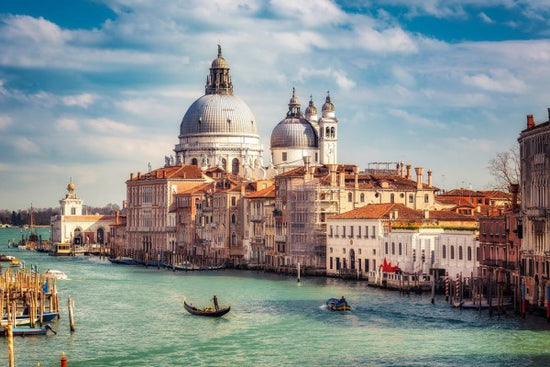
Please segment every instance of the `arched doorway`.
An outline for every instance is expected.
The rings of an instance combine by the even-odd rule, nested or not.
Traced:
[[[73,237],[73,244],[77,245],[81,245],[83,243],[82,240],[82,233],[81,228],[77,228],[74,230]]]
[[[350,249],[350,253],[349,251],[350,257],[350,269],[354,270],[355,268],[355,253],[354,249]]]

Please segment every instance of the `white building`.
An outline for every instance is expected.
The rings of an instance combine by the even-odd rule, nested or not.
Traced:
[[[327,219],[327,275],[356,275],[365,277],[377,271],[384,262],[400,268],[405,273],[428,274],[431,269],[443,269],[450,274],[460,273],[477,275],[478,263],[475,236],[476,223],[473,218],[448,211],[424,211],[412,209],[400,204],[371,204]]]
[[[52,217],[50,221],[51,231],[51,241],[55,243],[68,243],[76,245],[98,244],[103,245],[107,243],[111,225],[116,224],[118,217],[113,215],[83,215],[83,201],[77,197],[74,184],[70,182],[67,187],[67,193],[64,198],[59,201],[60,205],[60,214]]]
[[[271,134],[271,161],[275,169],[279,172],[285,172],[291,169],[304,165],[304,157],[309,157],[310,165],[329,164],[337,164],[337,119],[335,115],[335,109],[328,94],[322,108],[322,114],[319,120],[316,108],[311,99],[304,115],[301,110],[301,104],[294,88],[288,105],[289,109],[285,118],[276,125]]]

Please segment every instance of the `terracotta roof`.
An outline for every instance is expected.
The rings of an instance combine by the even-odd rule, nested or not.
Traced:
[[[178,195],[192,194],[201,193],[205,193],[211,189],[214,184],[210,182],[211,183],[206,183],[198,185],[178,193]]]
[[[513,195],[510,193],[496,190],[484,191],[480,191],[482,190],[478,191],[482,193],[488,198],[495,198],[500,199],[511,200]]]
[[[275,186],[273,185],[259,191],[254,192],[247,195],[245,197],[250,199],[255,198],[275,198]]]
[[[149,180],[164,179],[199,179],[203,178],[202,172],[197,166],[191,165],[181,165],[177,166],[168,166],[151,171],[144,174],[140,174],[131,177],[131,181]]]
[[[448,191],[444,193],[439,194],[439,196],[456,197],[458,196],[463,197],[482,197],[486,196],[484,194],[480,192],[462,188],[458,189],[454,189],[450,191]]]
[[[329,218],[340,219],[389,219],[389,213],[397,210],[398,214],[398,219],[422,219],[424,217],[422,212],[407,207],[402,204],[370,204]]]

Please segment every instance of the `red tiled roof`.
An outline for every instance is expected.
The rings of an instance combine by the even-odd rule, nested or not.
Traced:
[[[380,219],[389,218],[389,213],[398,210],[398,219],[420,219],[424,217],[422,212],[407,207],[402,204],[371,204],[331,217],[335,219]]]
[[[197,166],[191,165],[181,165],[177,166],[168,166],[151,171],[144,174],[139,174],[131,178],[132,181],[146,180],[165,179],[199,179],[203,178],[201,170]]]
[[[244,197],[248,198],[275,198],[275,186],[273,185],[264,189],[249,194]]]

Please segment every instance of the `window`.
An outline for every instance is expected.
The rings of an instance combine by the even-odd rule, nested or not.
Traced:
[[[455,258],[454,250],[454,246],[451,246],[450,249],[450,258],[453,259]]]
[[[333,249],[331,246],[329,249],[330,253],[333,253]]]
[[[425,194],[424,199],[424,203],[429,203],[429,195],[427,194]]]
[[[414,249],[413,248],[412,253],[413,262],[416,262],[416,249]]]
[[[333,257],[330,257],[330,263],[329,268],[332,269],[333,269]]]
[[[333,227],[332,224],[329,228],[329,237],[333,237]]]
[[[346,248],[343,248],[343,254],[346,254]]]
[[[76,215],[76,208],[71,208],[71,215]]]
[[[348,202],[352,202],[352,193],[350,193],[352,192],[348,193]]]
[[[232,173],[237,175],[239,172],[239,166],[240,164],[238,159],[236,158],[235,157],[232,161]]]
[[[458,257],[459,255],[459,260],[462,260],[463,258],[463,249],[461,245],[458,249],[459,251]]]
[[[282,161],[287,161],[287,152],[282,152]]]
[[[195,158],[194,157],[191,161],[191,165],[198,166],[198,160]]]
[[[472,259],[472,248],[469,246],[467,249],[467,257],[468,261],[471,261]]]
[[[365,226],[365,235],[364,233],[365,238],[368,238],[368,226]]]
[[[360,202],[364,202],[365,200],[365,195],[362,193],[361,192],[360,198]]]
[[[424,263],[425,263],[426,258],[425,257],[425,249],[422,249],[421,252],[421,262]]]
[[[346,226],[342,226],[343,232],[342,237],[345,237],[346,235]]]
[[[371,238],[375,238],[376,237],[375,230],[375,226],[372,226],[372,231]]]
[[[366,259],[365,258],[364,263],[365,272],[368,272],[369,270],[369,261],[370,260]]]
[[[399,256],[400,255],[402,255],[402,245],[401,241],[398,245]]]
[[[391,246],[392,250],[392,255],[395,255],[395,244],[396,243],[392,242],[392,248]]]
[[[354,235],[354,226],[350,226],[350,234],[349,236],[351,239]]]
[[[445,259],[446,257],[446,247],[444,244],[442,247],[442,258]]]
[[[385,254],[388,254],[389,253],[388,246],[388,242],[385,242]]]
[[[236,218],[235,214],[232,214],[231,219],[232,224],[235,224],[236,222]]]
[[[232,197],[231,200],[231,205],[234,206],[236,205],[236,197]]]
[[[390,195],[390,203],[394,203],[395,201],[395,197],[393,193],[391,194]]]
[[[361,238],[361,226],[358,226],[358,229],[357,238]]]
[[[414,198],[412,194],[410,194],[409,197],[409,203],[413,203],[414,202]]]

